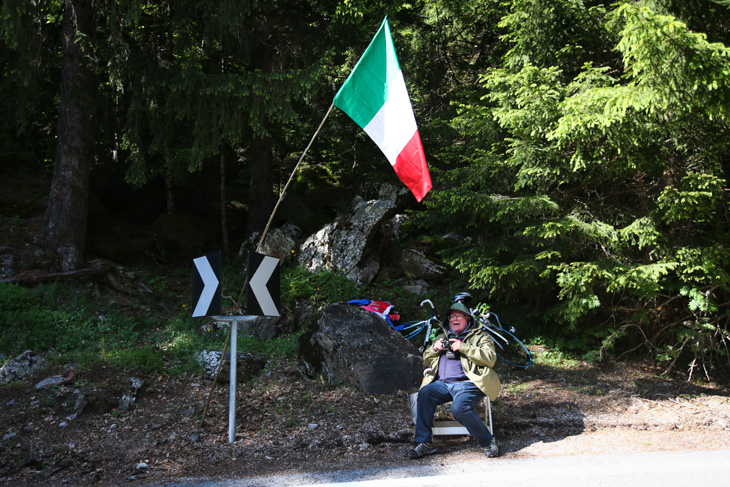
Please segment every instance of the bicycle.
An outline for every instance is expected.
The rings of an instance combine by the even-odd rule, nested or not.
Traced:
[[[508,364],[518,368],[526,368],[530,366],[532,362],[532,356],[530,351],[514,334],[515,330],[513,326],[508,330],[502,324],[498,316],[490,310],[490,306],[484,303],[479,304],[476,308],[471,308],[470,304],[472,296],[465,292],[456,294],[452,299],[452,303],[461,302],[467,306],[482,326],[483,329],[489,333],[496,345],[496,352],[499,359]]]
[[[440,329],[441,322],[436,312],[433,302],[429,299],[425,299],[420,304],[421,308],[425,304],[429,304],[431,308],[431,314],[428,319],[423,320],[413,321],[393,327],[398,331],[408,340],[411,341],[416,338],[419,334],[425,330],[424,338],[419,347],[417,341],[413,344],[418,346],[419,354],[423,352],[426,348],[435,338]]]

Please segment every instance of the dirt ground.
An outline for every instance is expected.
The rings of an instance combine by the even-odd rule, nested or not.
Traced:
[[[349,387],[306,379],[294,363],[269,364],[262,375],[238,388],[236,441],[228,443],[228,384],[214,387],[204,425],[200,418],[213,385],[199,376],[145,377],[134,409],[124,412],[112,407],[126,390],[131,376],[109,368],[46,370],[26,382],[0,388],[0,479],[5,486],[64,485],[153,485],[193,478],[234,478],[303,471],[368,468],[433,462],[448,463],[487,459],[469,436],[440,436],[435,441],[443,454],[412,461],[403,456],[411,446],[413,430],[407,402],[407,391],[391,396],[367,396]],[[685,377],[663,377],[660,370],[647,365],[623,363],[565,368],[536,364],[526,370],[498,369],[505,385],[501,397],[493,406],[495,433],[501,444],[502,458],[651,451],[730,449],[730,388],[688,383]],[[65,383],[36,390],[35,383],[54,375],[64,376]],[[87,397],[87,404],[76,418],[71,415],[79,396]]]

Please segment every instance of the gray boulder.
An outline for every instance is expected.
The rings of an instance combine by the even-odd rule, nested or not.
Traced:
[[[378,242],[374,242],[374,238],[381,226],[394,212],[396,207],[394,202],[388,199],[370,200],[366,201],[356,196],[347,215],[342,219],[327,225],[318,232],[310,236],[301,246],[298,260],[300,265],[313,272],[324,270],[341,272],[358,285],[365,285],[371,283],[379,268],[378,260],[379,254]]]
[[[403,271],[408,273],[417,279],[438,280],[443,279],[446,274],[447,270],[445,266],[438,264],[427,257],[422,251],[415,249],[405,249],[401,254],[397,262],[397,267]]]
[[[239,258],[245,258],[249,250],[254,251],[258,250],[258,253],[274,257],[280,260],[282,266],[286,264],[291,258],[296,246],[295,239],[299,237],[301,230],[293,224],[287,223],[281,227],[271,229],[267,234],[259,250],[257,247],[261,236],[259,232],[254,232],[247,241],[242,244],[238,254]]]
[[[300,356],[307,370],[311,369],[322,374],[331,381],[349,384],[367,393],[374,394],[391,394],[400,391],[413,391],[419,386],[422,376],[423,365],[422,358],[415,347],[396,331],[381,317],[356,306],[344,304],[334,304],[324,310],[313,332],[304,336],[300,344]]]
[[[9,361],[0,369],[0,384],[9,383],[15,381],[23,380],[27,376],[47,365],[47,360],[28,349],[20,355]]]

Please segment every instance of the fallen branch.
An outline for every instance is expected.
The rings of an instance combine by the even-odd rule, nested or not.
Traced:
[[[111,262],[98,260],[91,263],[91,266],[86,268],[63,272],[53,273],[49,273],[25,271],[8,278],[0,279],[0,283],[12,283],[16,284],[29,285],[62,280],[75,279],[81,280],[98,278],[104,275],[112,268]]]

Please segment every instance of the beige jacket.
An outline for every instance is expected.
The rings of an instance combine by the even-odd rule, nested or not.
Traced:
[[[493,367],[497,359],[494,343],[490,335],[479,326],[467,332],[459,350],[462,366],[467,377],[483,392],[493,401],[497,398],[501,390],[501,382]],[[434,351],[431,345],[424,351],[423,358],[426,369],[432,369],[426,373],[421,385],[421,388],[437,379],[439,357],[440,353]],[[442,332],[436,337],[436,341],[446,338],[446,334]]]

